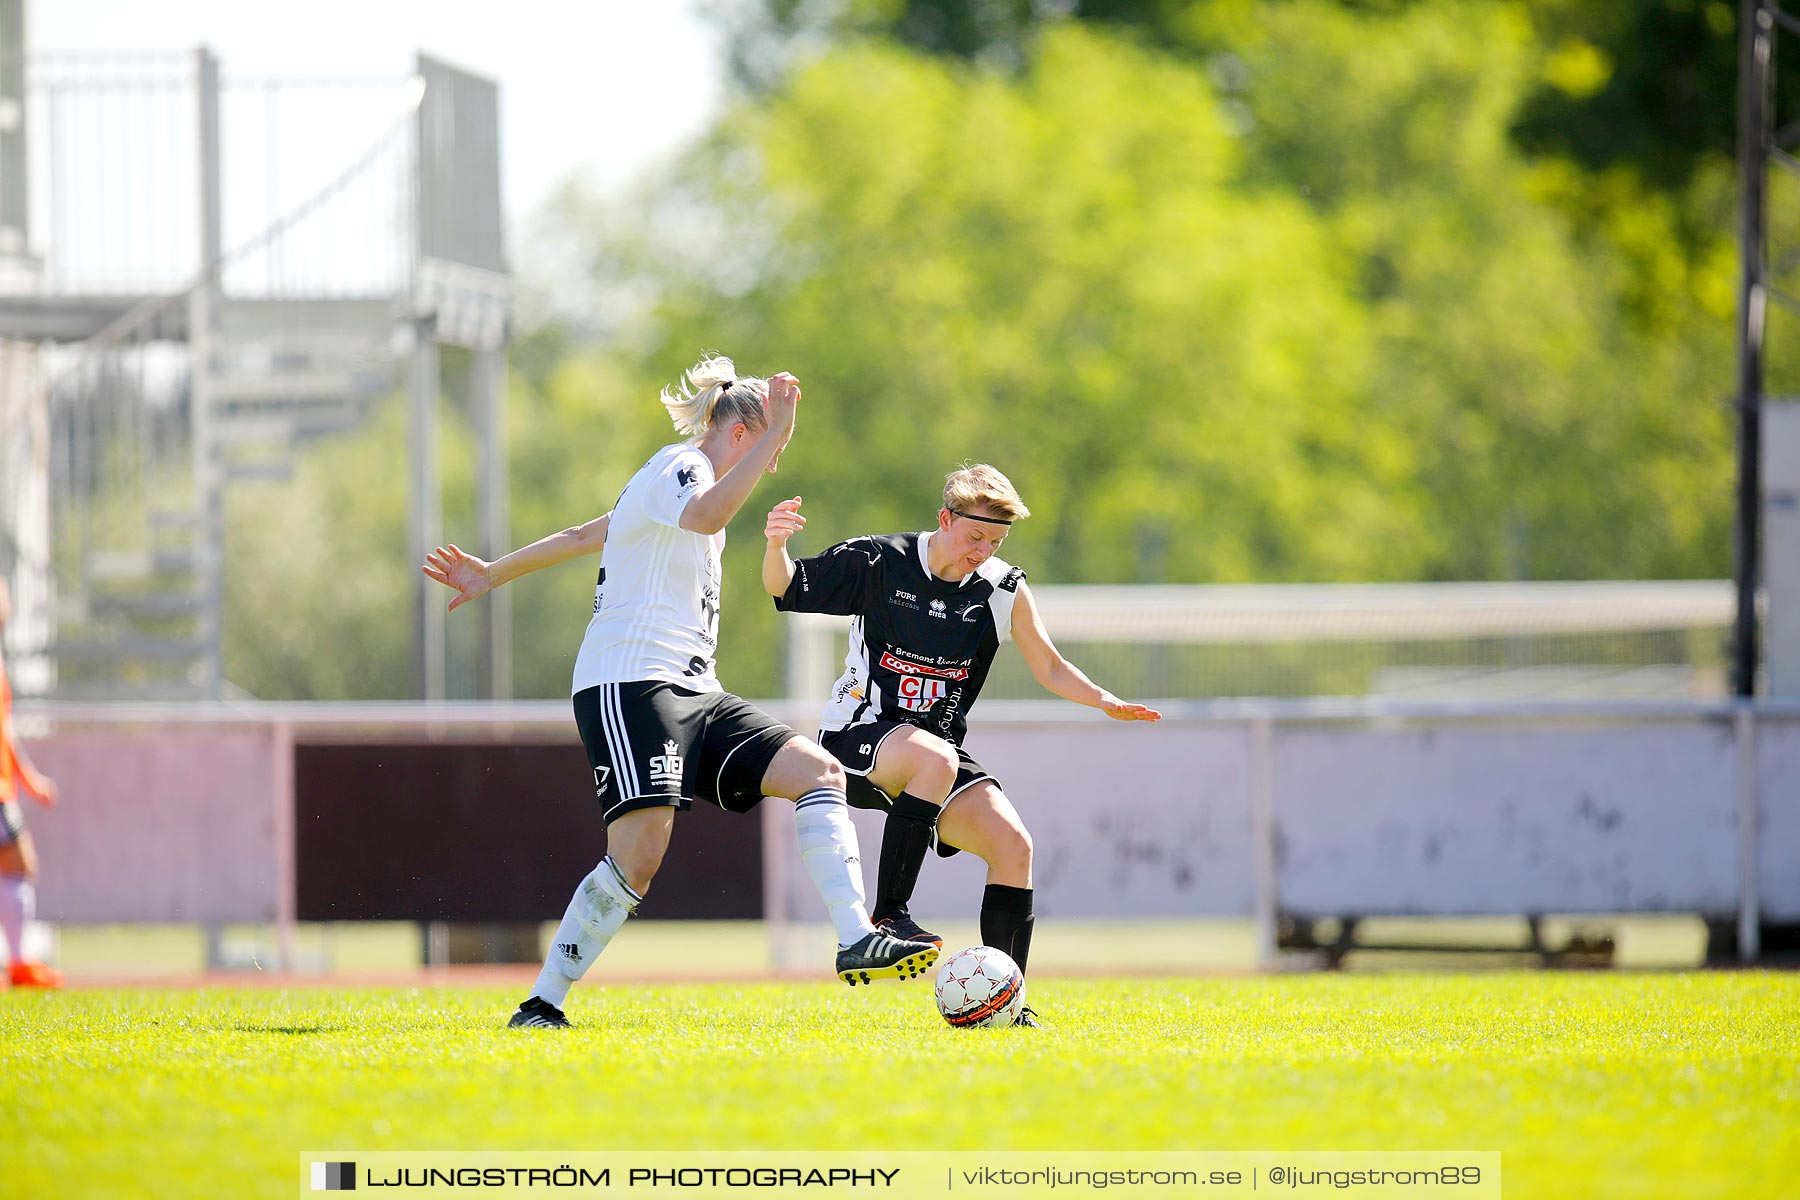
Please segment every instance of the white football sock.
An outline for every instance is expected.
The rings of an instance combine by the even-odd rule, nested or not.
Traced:
[[[561,1008],[573,983],[581,978],[643,899],[629,887],[613,860],[608,855],[579,885],[556,931],[545,965],[531,993]]]
[[[796,804],[796,828],[802,859],[814,884],[826,904],[835,927],[840,947],[850,946],[874,930],[866,908],[856,831],[850,817],[844,791],[832,788],[817,788],[800,797]]]
[[[22,876],[0,875],[0,930],[4,931],[11,962],[18,962],[24,959],[24,929],[35,913],[35,889],[33,883]]]

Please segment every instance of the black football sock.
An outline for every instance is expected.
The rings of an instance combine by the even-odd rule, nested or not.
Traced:
[[[1032,889],[990,884],[985,888],[980,916],[981,935],[984,943],[1008,954],[1024,973],[1026,969],[1034,923]]]
[[[880,851],[876,894],[872,914],[876,920],[905,908],[913,893],[924,861],[934,839],[935,825],[941,807],[903,791],[894,801],[887,817]]]

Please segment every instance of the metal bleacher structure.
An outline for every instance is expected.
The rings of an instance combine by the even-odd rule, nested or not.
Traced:
[[[226,504],[244,482],[289,478],[306,446],[359,428],[379,402],[404,390],[410,401],[411,548],[421,553],[439,540],[438,412],[441,381],[464,388],[481,450],[477,503],[484,534],[503,528],[505,483],[502,395],[511,288],[501,232],[497,89],[493,83],[421,56],[415,75],[393,78],[231,77],[209,51],[68,55],[23,50],[21,5],[0,3],[0,572],[15,582],[9,666],[19,693],[63,700],[219,700],[234,694],[222,671]],[[418,589],[415,695],[443,696],[443,612]],[[488,614],[481,663],[486,695],[506,694],[508,618],[504,601]],[[440,352],[449,345],[459,378],[440,381]]]

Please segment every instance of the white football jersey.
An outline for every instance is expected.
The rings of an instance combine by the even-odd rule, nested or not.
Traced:
[[[656,680],[675,683],[694,691],[721,691],[715,670],[724,531],[708,536],[680,528],[679,521],[687,502],[715,480],[710,460],[692,444],[682,443],[661,448],[630,480],[614,507],[602,556],[593,610],[573,671],[573,693],[599,684]]]

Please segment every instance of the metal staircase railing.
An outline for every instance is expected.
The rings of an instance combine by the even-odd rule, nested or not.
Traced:
[[[413,87],[364,153],[303,203],[233,250],[215,255],[185,288],[135,303],[93,336],[71,344],[35,346],[33,377],[10,379],[12,402],[0,411],[0,470],[8,459],[48,458],[48,495],[37,498],[50,533],[47,548],[23,545],[20,498],[0,484],[0,560],[51,580],[54,598],[49,625],[10,634],[21,692],[35,682],[66,698],[216,698],[223,694],[222,641],[225,500],[229,489],[242,482],[287,478],[307,442],[356,429],[376,400],[400,386],[412,269],[411,205],[401,202],[411,186],[419,88]],[[359,252],[334,277],[327,249],[334,230],[355,229]]]

